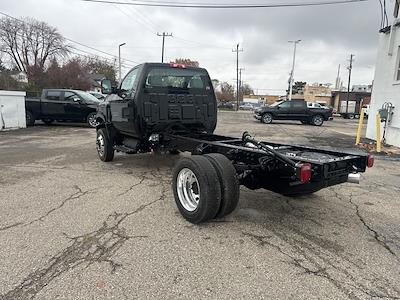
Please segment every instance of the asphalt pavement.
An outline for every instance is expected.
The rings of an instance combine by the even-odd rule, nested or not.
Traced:
[[[239,206],[233,214],[223,219],[200,225],[190,224],[181,217],[175,205],[171,189],[171,169],[179,156],[155,153],[132,155],[117,154],[113,162],[105,164],[99,160],[95,148],[95,129],[68,124],[56,124],[52,126],[39,125],[26,129],[0,133],[0,299],[225,299],[400,299],[400,161],[376,160],[375,167],[367,171],[359,185],[344,184],[322,190],[312,195],[293,199],[264,190],[252,191],[242,187]],[[302,125],[298,122],[277,122],[267,125],[255,121],[249,113],[220,112],[217,133],[239,137],[246,129],[258,138],[274,142],[330,147],[352,148],[358,121],[337,119],[320,127]]]

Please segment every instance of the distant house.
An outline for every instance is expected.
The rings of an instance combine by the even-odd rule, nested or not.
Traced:
[[[391,25],[380,30],[378,53],[376,64],[374,83],[371,102],[369,111],[369,115],[374,117],[368,118],[368,123],[366,137],[376,140],[376,120],[375,116],[379,110],[386,103],[390,103],[394,106],[393,113],[386,129],[386,143],[392,145],[400,147],[400,17],[399,12],[400,0],[396,0],[394,12],[394,19]],[[383,134],[383,128],[380,133]]]
[[[101,81],[104,79],[106,79],[105,75],[101,74],[97,74],[95,73],[93,74],[89,74],[88,77],[89,81],[91,86],[90,91],[101,93]]]
[[[332,106],[331,101],[332,91],[329,85],[327,84],[323,84],[315,83],[311,85],[305,85],[303,89],[302,89],[296,94],[292,95],[292,99],[299,100],[303,100],[308,102],[317,103],[327,106]]]
[[[358,113],[360,108],[370,104],[371,98],[371,92],[355,92],[351,91],[349,94],[349,103],[348,107],[354,107],[356,108],[356,112]],[[331,104],[332,102],[332,107],[336,109],[338,113],[346,113],[345,108],[347,104],[347,92],[345,91],[332,91],[332,96]]]
[[[367,92],[371,93],[372,91],[372,85],[353,85],[351,91],[354,92]]]
[[[7,72],[11,78],[12,77],[15,80],[20,83],[28,83],[28,78],[25,72],[21,71],[7,71]]]

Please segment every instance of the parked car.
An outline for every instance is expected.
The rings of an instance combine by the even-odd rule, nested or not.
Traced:
[[[98,105],[102,102],[92,95],[86,92],[78,90],[58,89],[44,89],[40,98],[30,98],[28,96],[25,100],[26,118],[26,122],[28,126],[33,126],[36,120],[41,119],[44,123],[49,124],[53,123],[55,121],[69,121],[87,123],[89,126],[94,127],[98,124],[95,117]]]
[[[275,119],[278,120],[296,120],[300,121],[304,124],[311,124],[316,126],[320,126],[326,121],[332,118],[332,109],[318,108],[312,108],[308,107],[307,102],[300,100],[292,100],[290,101],[282,101],[274,103],[270,106],[264,107],[255,111],[254,117],[264,123],[269,124]]]
[[[254,106],[250,103],[244,103],[238,107],[240,108],[238,109],[243,110],[254,110]]]
[[[89,93],[98,99],[102,101],[106,98],[106,96],[100,93],[96,92],[89,92]]]
[[[220,109],[228,109],[233,110],[235,107],[233,103],[229,102],[219,102],[217,106]]]

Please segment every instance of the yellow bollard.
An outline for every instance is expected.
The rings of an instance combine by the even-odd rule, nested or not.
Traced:
[[[380,130],[381,124],[380,113],[378,112],[376,116],[376,145],[377,145],[376,150],[379,154],[381,151],[381,139]]]
[[[364,113],[364,108],[362,108],[361,111],[359,122],[359,124],[357,132],[356,141],[355,145],[356,145],[360,144],[361,134],[364,118],[365,111]]]

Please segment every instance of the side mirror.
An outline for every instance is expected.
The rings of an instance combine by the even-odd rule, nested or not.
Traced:
[[[75,102],[79,102],[82,100],[80,98],[76,97],[74,97],[73,100]]]
[[[111,81],[107,79],[103,79],[101,82],[101,93],[107,95],[112,94],[112,86]]]

